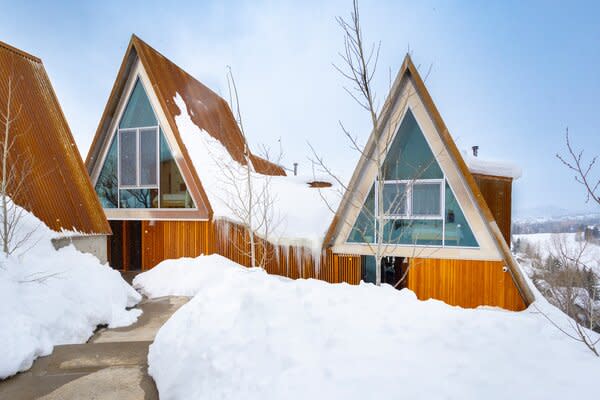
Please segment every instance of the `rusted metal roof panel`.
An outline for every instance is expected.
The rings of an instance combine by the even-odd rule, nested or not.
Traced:
[[[96,195],[68,125],[51,84],[40,59],[4,43],[0,41],[0,111],[5,112],[8,98],[8,81],[12,76],[13,86],[12,109],[19,112],[17,119],[11,125],[10,134],[16,138],[8,161],[14,166],[27,161],[29,171],[23,188],[18,194],[13,196],[16,203],[31,211],[53,230],[68,230],[91,234],[110,234],[111,230]],[[5,125],[2,119],[0,123],[1,134],[3,137]],[[9,192],[14,193],[15,188],[9,187]]]
[[[244,152],[245,140],[230,108],[225,100],[137,37],[133,36],[132,41],[162,103],[166,113],[173,119],[182,112],[172,100],[177,93],[181,96],[190,111],[192,121],[199,127],[221,142],[233,158],[241,164],[245,164]],[[256,171],[263,174],[272,175],[285,175],[285,171],[280,166],[251,154],[251,160]]]

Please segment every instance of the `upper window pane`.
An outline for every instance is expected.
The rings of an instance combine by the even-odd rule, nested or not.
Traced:
[[[375,243],[375,189],[374,191],[375,186],[373,185],[369,193],[353,227],[348,237],[347,241],[353,243]]]
[[[412,112],[408,109],[386,156],[383,171],[385,180],[405,180],[428,179],[443,179],[443,174]]]
[[[118,183],[117,172],[118,168],[117,155],[117,140],[115,135],[113,139],[96,183],[95,189],[101,203],[104,208],[118,208]]]
[[[158,123],[151,106],[148,98],[141,82],[138,78],[131,94],[124,112],[119,124],[119,128],[133,128],[154,126],[158,125]]]
[[[412,216],[437,216],[441,217],[441,183],[414,183],[412,187]]]
[[[137,151],[136,130],[123,130],[119,132],[120,143],[119,141],[120,165],[120,186],[136,186],[137,182],[136,175],[136,157]]]
[[[478,243],[449,185],[446,182],[445,195],[445,246],[478,247]]]
[[[150,129],[140,129],[139,136],[140,134],[140,186],[153,186],[157,185],[157,163],[157,128],[152,128]]]
[[[162,131],[160,129],[160,208],[194,208],[194,203],[188,191],[185,183]]]
[[[385,183],[383,191],[383,205],[384,209],[383,211],[384,215],[393,216],[405,216],[407,213],[407,190],[406,192],[407,184],[405,183]]]

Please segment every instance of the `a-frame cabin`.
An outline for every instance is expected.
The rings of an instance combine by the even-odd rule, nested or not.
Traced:
[[[72,244],[81,251],[91,253],[106,262],[106,239],[111,231],[92,186],[74,139],[41,59],[0,41],[0,130],[3,142],[6,130],[8,130],[7,144],[10,149],[7,162],[7,192],[14,202],[32,213],[57,234],[53,242],[57,248]],[[12,122],[5,124],[8,117]]]
[[[337,212],[325,242],[333,253],[361,255],[362,279],[373,282],[376,268],[373,255],[377,253],[385,255],[382,267],[382,282],[393,283],[408,269],[407,287],[414,291],[420,299],[434,298],[462,306],[494,305],[513,310],[521,310],[534,299],[520,268],[513,258],[509,249],[512,172],[508,166],[488,164],[468,155],[469,166],[454,142],[409,55],[407,55],[381,112],[377,129],[371,134]]]

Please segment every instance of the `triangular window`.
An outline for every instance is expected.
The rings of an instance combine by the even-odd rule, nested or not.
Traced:
[[[375,243],[379,242],[387,244],[474,247],[478,244],[438,162],[412,112],[408,109],[386,155],[382,170],[382,179],[375,182],[354,224],[347,241],[351,243]],[[382,239],[377,241],[376,217],[380,215],[383,219]],[[383,196],[382,201],[378,200],[379,196]]]
[[[194,208],[195,206],[163,132],[154,113],[149,100],[141,82],[138,77],[119,122],[119,129],[115,132],[96,184],[96,191],[104,208]]]

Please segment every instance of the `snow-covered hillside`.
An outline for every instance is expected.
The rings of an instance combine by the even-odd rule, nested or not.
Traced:
[[[152,295],[197,293],[194,298],[173,315],[159,331],[149,353],[149,370],[163,399],[217,398],[224,399],[367,399],[371,398],[464,399],[563,399],[587,396],[597,390],[596,380],[600,373],[600,361],[584,346],[568,338],[547,321],[534,307],[541,309],[565,326],[569,326],[565,316],[542,299],[524,312],[511,312],[493,308],[465,309],[450,306],[438,301],[419,301],[410,290],[398,291],[389,286],[331,284],[316,280],[292,280],[267,274],[259,269],[246,269],[218,255],[182,260],[174,280],[170,274],[172,265],[159,266],[139,276],[136,284]],[[188,280],[177,279],[187,270]]]
[[[98,325],[105,324],[115,327],[128,325],[135,322],[141,310],[126,310],[138,303],[142,297],[123,280],[118,272],[100,263],[96,257],[79,252],[72,245],[56,251],[50,241],[57,235],[31,214],[26,214],[17,237],[23,237],[33,231],[32,236],[16,254],[8,257],[0,256],[0,315],[2,319],[0,326],[0,379],[30,368],[35,358],[52,353],[53,345],[85,342],[93,333]]]
[[[533,248],[539,252],[539,256],[544,259],[551,255],[555,257],[559,256],[558,254],[560,246],[566,247],[571,254],[575,255],[582,251],[581,262],[594,270],[596,274],[600,274],[600,245],[593,243],[586,243],[582,241],[580,233],[562,233],[558,234],[552,233],[538,233],[536,234],[531,234],[513,235],[513,242],[520,239],[522,248],[527,243],[535,247]]]

